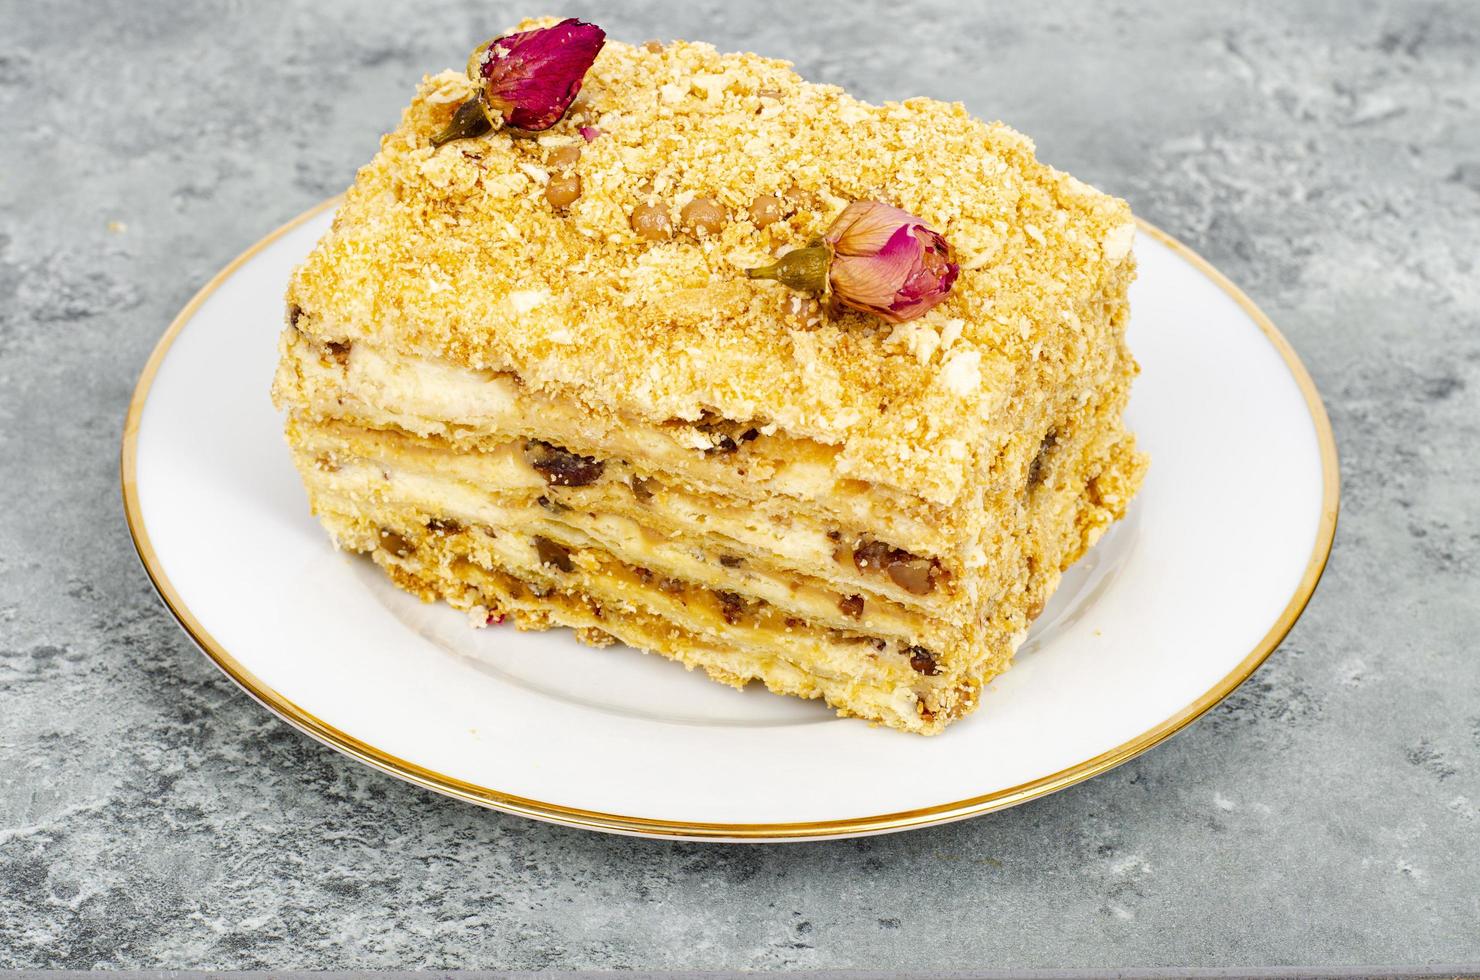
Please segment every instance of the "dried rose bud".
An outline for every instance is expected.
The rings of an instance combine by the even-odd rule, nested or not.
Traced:
[[[594,25],[573,19],[566,19],[550,27],[506,36],[492,42],[482,57],[479,70],[486,102],[502,114],[508,125],[530,131],[542,131],[556,124],[567,112],[580,90],[585,76],[605,42],[605,32]]]
[[[467,74],[482,87],[478,96],[459,107],[449,127],[432,139],[433,147],[455,140],[480,135],[502,125],[533,132],[549,129],[563,118],[582,87],[583,79],[605,42],[605,33],[597,26],[568,18],[552,26],[498,37],[476,48],[468,62]]]
[[[770,266],[746,271],[750,278],[773,279],[795,289],[835,298],[843,304],[897,323],[918,317],[943,300],[952,288],[960,268],[950,260],[950,247],[943,237],[908,212],[879,202],[854,202],[846,207],[822,238],[807,246],[787,253]]]
[[[876,314],[891,322],[901,322],[919,316],[943,300],[952,288],[960,268],[951,261],[951,248],[944,238],[917,218],[900,209],[873,202],[850,203],[823,238],[834,246],[834,259],[830,275],[831,284],[844,304]]]

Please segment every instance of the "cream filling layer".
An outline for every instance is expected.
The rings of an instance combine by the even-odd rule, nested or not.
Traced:
[[[931,688],[929,677],[857,676],[856,651],[835,651],[813,638],[797,635],[804,658],[798,663],[796,641],[781,648],[749,649],[733,635],[712,636],[690,631],[645,609],[603,603],[579,590],[556,591],[553,587],[540,596],[532,595],[523,582],[503,570],[485,568],[466,561],[433,565],[415,558],[409,561],[376,551],[376,561],[389,568],[406,571],[460,608],[493,607],[515,615],[518,623],[536,629],[554,625],[598,631],[638,649],[658,653],[692,667],[701,667],[716,680],[737,687],[758,679],[775,693],[811,698],[820,697],[847,713],[927,734],[939,731],[950,717],[958,716],[968,705],[941,681]],[[339,519],[328,514],[331,525]]]
[[[576,510],[556,511],[538,505],[530,495],[490,494],[456,481],[367,461],[343,464],[331,473],[315,467],[311,458],[298,460],[316,504],[341,513],[359,513],[401,534],[431,518],[452,519],[471,527],[492,529],[501,548],[519,548],[523,553],[501,554],[502,563],[518,568],[520,558],[538,560],[533,538],[536,534],[570,549],[596,549],[626,564],[651,571],[657,579],[671,578],[717,592],[729,592],[761,601],[781,612],[829,628],[939,649],[961,643],[960,630],[947,621],[873,592],[782,569],[757,558],[746,558],[739,567],[728,567],[719,560],[733,549],[716,552],[705,547],[712,542],[660,535],[624,515]],[[856,618],[844,614],[839,600],[848,595],[863,595],[861,614]],[[838,565],[830,559],[816,571],[825,575]]]
[[[315,497],[320,511],[353,548],[377,547],[377,560],[400,566],[417,576],[435,582],[440,578],[476,582],[481,573],[511,575],[537,598],[553,593],[585,598],[609,615],[619,610],[653,616],[690,634],[725,643],[758,657],[784,659],[815,675],[867,685],[906,686],[922,692],[947,683],[969,665],[962,649],[953,658],[939,657],[940,673],[928,674],[912,668],[907,642],[891,642],[882,649],[865,639],[848,637],[821,624],[789,617],[776,610],[753,609],[733,620],[726,618],[719,603],[702,586],[675,593],[641,583],[593,543],[572,542],[567,571],[540,561],[533,534],[507,530],[466,529],[450,539],[429,535],[401,549],[399,543],[388,546],[376,527],[342,509],[346,501],[326,494]]]
[[[823,580],[837,597],[857,594],[919,613],[948,619],[969,617],[973,601],[956,583],[969,583],[971,596],[991,589],[987,568],[967,582],[946,565],[952,576],[921,596],[899,586],[882,570],[860,570],[851,559],[850,541],[811,514],[787,510],[788,499],[742,504],[651,480],[640,481],[646,500],[634,493],[634,476],[624,463],[608,463],[596,483],[578,487],[549,486],[525,459],[521,442],[479,452],[458,452],[392,432],[359,429],[339,423],[311,423],[291,419],[288,436],[316,471],[344,467],[359,461],[372,462],[382,481],[420,479],[420,503],[429,517],[453,517],[468,523],[492,523],[489,508],[499,502],[527,507],[540,496],[547,502],[537,515],[578,524],[622,521],[628,538],[638,534],[653,547],[695,551],[714,563],[724,556],[740,557],[747,567],[773,568],[779,575]],[[519,517],[507,515],[499,519],[506,525]]]
[[[395,353],[362,342],[352,345],[340,361],[326,356],[321,346],[291,329],[285,331],[274,395],[279,406],[311,415],[373,428],[394,428],[467,446],[518,438],[542,438],[598,458],[627,460],[644,475],[661,474],[709,492],[753,501],[779,494],[825,511],[837,521],[948,553],[959,543],[941,534],[943,508],[883,485],[839,477],[834,471],[837,448],[789,437],[757,423],[755,440],[737,442],[734,451],[716,450],[714,435],[687,423],[663,425],[595,413],[581,404],[524,388],[513,377]]]

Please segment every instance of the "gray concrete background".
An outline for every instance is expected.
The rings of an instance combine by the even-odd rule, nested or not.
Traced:
[[[806,3],[568,3],[622,39],[687,36],[791,58],[805,74],[876,100],[922,94],[957,100],[1035,135],[1043,158],[1115,193],[1226,269],[1285,330],[1324,391],[1342,449],[1345,501],[1338,542],[1321,590],[1288,641],[1246,686],[1181,736],[1120,770],[1035,804],[950,827],[864,841],[766,848],[629,841],[539,825],[438,798],[355,765],[276,722],[215,672],[164,613],[135,562],[118,501],[116,461],[122,418],[136,374],[170,317],[217,268],[268,230],[347,184],[424,71],[460,64],[473,43],[539,7],[447,0],[382,7],[349,3],[0,3],[0,845],[0,967],[960,968],[1480,962],[1480,276],[1480,6],[1473,3]]]

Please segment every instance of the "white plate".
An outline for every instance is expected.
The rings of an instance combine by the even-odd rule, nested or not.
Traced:
[[[1238,686],[1283,638],[1315,588],[1335,530],[1338,474],[1331,430],[1311,381],[1284,339],[1242,294],[1187,248],[1143,224],[1129,341],[1142,366],[1128,418],[1154,463],[1129,516],[1072,570],[1008,673],[990,685],[976,714],[930,739],[836,718],[820,704],[722,687],[661,658],[580,646],[566,632],[470,631],[462,614],[396,592],[366,559],[336,553],[309,510],[268,398],[286,279],[330,223],[329,201],[256,244],[203,288],[168,329],[143,372],[128,415],[122,451],[124,505],[140,556],[164,600],[197,644],[234,680],[279,716],[336,749],[417,784],[509,812],[612,832],[727,840],[841,837],[921,826],[988,812],[1051,792],[1124,762],[1179,729]]]

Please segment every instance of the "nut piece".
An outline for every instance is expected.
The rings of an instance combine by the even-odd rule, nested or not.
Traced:
[[[866,601],[862,595],[855,595],[840,597],[838,604],[840,611],[844,614],[854,619],[860,619],[864,611]]]
[[[714,235],[723,229],[728,219],[724,211],[712,198],[696,197],[685,204],[681,211],[681,223],[697,236]]]
[[[853,550],[853,560],[859,571],[882,570],[888,561],[893,550],[888,544],[877,540],[865,542],[859,545]]]
[[[707,455],[713,453],[729,453],[736,452],[742,443],[753,441],[759,436],[759,432],[754,428],[750,428],[742,432],[736,438],[726,434],[721,434],[715,441],[711,449],[705,451]]]
[[[544,196],[554,209],[563,209],[567,207],[580,197],[582,192],[582,183],[579,174],[561,174],[550,179],[545,188]]]
[[[640,238],[650,241],[657,241],[669,239],[672,233],[671,222],[665,206],[659,203],[646,203],[637,206],[631,213],[631,226]]]
[[[347,341],[341,342],[332,341],[325,344],[325,352],[334,362],[342,366],[347,366],[352,348],[352,343]]]
[[[716,591],[714,594],[719,601],[721,614],[726,623],[730,625],[735,625],[742,619],[746,612],[746,602],[739,594],[728,591]]]
[[[909,655],[911,668],[919,673],[929,676],[935,676],[940,673],[936,660],[935,655],[928,650],[920,646],[911,646],[902,651]]]
[[[778,196],[766,194],[758,196],[749,207],[748,214],[751,221],[757,228],[764,228],[783,218],[782,202]]]
[[[542,536],[534,536],[534,543],[539,560],[542,565],[553,566],[563,572],[571,572],[574,567],[570,559],[570,553],[568,549],[556,542]]]
[[[915,595],[925,595],[933,591],[937,579],[945,574],[935,560],[918,557],[906,551],[876,540],[869,540],[859,544],[853,549],[852,556],[855,566],[862,572],[883,571],[894,584]]]
[[[662,42],[656,39],[650,39],[643,43],[643,48],[650,53],[660,53],[664,50],[664,46]]]
[[[533,441],[527,447],[530,465],[543,476],[549,486],[577,487],[588,485],[597,481],[604,471],[604,461],[573,453],[561,447],[540,441]]]
[[[582,150],[580,145],[572,143],[558,146],[551,151],[548,158],[548,164],[551,169],[560,170],[568,169],[578,163],[581,157]]]
[[[898,586],[914,595],[926,595],[933,590],[934,585],[930,575],[931,563],[928,559],[891,560],[886,567],[888,577]]]

